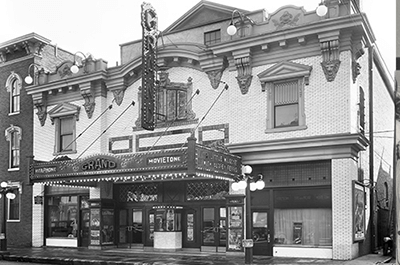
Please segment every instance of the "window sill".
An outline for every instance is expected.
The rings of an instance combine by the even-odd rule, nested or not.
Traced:
[[[19,220],[7,220],[7,223],[18,223],[21,221]]]
[[[192,120],[181,120],[166,122],[161,122],[156,124],[155,129],[165,128],[169,127],[173,127],[187,125],[197,124],[199,120],[198,119],[194,119]],[[142,127],[133,127],[133,131],[137,131],[144,130]]]
[[[275,247],[281,247],[298,248],[321,248],[332,249],[332,246],[328,246],[327,244],[327,246],[319,245],[320,246],[312,245],[293,245],[277,244],[272,245]]]
[[[19,171],[20,170],[19,167],[17,168],[10,168],[9,167],[8,172]]]
[[[53,153],[53,156],[57,156],[71,154],[76,154],[77,152],[75,149],[74,151],[70,151],[60,152]]]
[[[8,114],[8,116],[12,116],[20,114],[19,110],[18,112],[13,112]]]
[[[304,130],[308,128],[307,127],[306,125],[300,125],[302,126],[285,127],[279,128],[275,128],[267,129],[266,128],[265,133],[276,133],[292,131]]]

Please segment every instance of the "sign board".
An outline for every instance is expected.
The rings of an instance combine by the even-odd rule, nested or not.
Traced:
[[[34,204],[43,204],[43,196],[35,196],[34,199]]]
[[[253,247],[253,239],[243,239],[242,242],[243,247],[245,248],[249,248]]]

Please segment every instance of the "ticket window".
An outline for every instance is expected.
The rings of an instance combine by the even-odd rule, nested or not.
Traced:
[[[156,216],[155,221],[155,231],[158,232],[172,232],[181,231],[181,211],[176,209],[157,209],[155,215]]]

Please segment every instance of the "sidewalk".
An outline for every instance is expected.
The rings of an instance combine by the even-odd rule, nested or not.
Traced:
[[[45,247],[41,248],[8,248],[9,255],[0,256],[0,260],[16,261],[23,262],[32,262],[46,264],[85,265],[91,264],[108,265],[123,265],[127,264],[134,265],[153,265],[198,264],[239,265],[244,264],[244,255],[235,255],[198,252],[187,252],[183,251],[175,252],[162,252],[146,251],[134,249],[124,249],[120,248],[97,250],[92,250],[84,248],[60,248]],[[359,265],[394,264],[394,260],[390,261],[390,257],[384,256],[380,254],[371,254],[349,261],[338,261],[323,259],[290,258],[253,256],[253,264],[273,264],[282,265],[301,264],[305,265],[309,264],[346,265]]]

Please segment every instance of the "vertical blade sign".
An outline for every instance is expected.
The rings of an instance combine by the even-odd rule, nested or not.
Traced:
[[[142,91],[141,100],[142,104],[141,109],[141,127],[147,130],[154,130],[155,124],[155,109],[156,67],[157,55],[156,51],[157,47],[157,40],[159,32],[157,28],[158,26],[158,19],[154,9],[149,3],[144,2],[142,5],[141,22],[143,31],[142,40]]]

